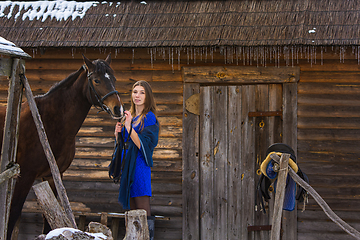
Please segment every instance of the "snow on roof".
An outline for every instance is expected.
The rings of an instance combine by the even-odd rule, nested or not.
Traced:
[[[88,1],[82,2],[58,0],[60,1],[29,1],[25,2],[21,1],[8,1],[0,2],[0,17],[14,18],[17,19],[22,13],[22,20],[25,20],[27,17],[31,21],[35,19],[45,21],[48,17],[51,19],[55,18],[58,21],[64,20],[65,22],[70,16],[72,20],[78,17],[83,18],[86,12],[90,7],[95,6],[101,2],[95,1]]]
[[[0,36],[0,54],[13,56],[18,57],[19,57],[32,58],[20,48],[18,47],[13,43],[7,40]]]

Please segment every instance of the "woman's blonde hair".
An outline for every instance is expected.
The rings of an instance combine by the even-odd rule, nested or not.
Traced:
[[[137,120],[134,124],[136,125],[140,124],[140,130],[144,129],[143,128],[145,115],[150,111],[154,113],[156,118],[157,118],[156,104],[154,98],[153,93],[151,87],[149,83],[143,80],[139,80],[141,81],[138,81],[133,85],[131,95],[133,91],[136,86],[141,86],[143,87],[145,91],[145,95],[144,108],[142,112]],[[130,111],[132,115],[132,117],[135,117],[136,113],[135,105],[131,96],[131,106]]]

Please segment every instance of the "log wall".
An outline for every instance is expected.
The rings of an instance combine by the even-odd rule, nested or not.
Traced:
[[[298,87],[298,159],[301,168],[310,177],[310,183],[320,194],[334,211],[352,226],[360,230],[359,186],[360,174],[359,156],[360,132],[360,65],[349,49],[341,57],[335,52],[318,52],[312,59],[305,55],[295,60],[268,61],[267,67],[300,65],[301,72]],[[256,61],[228,61],[221,52],[214,53],[211,60],[204,61],[204,57],[199,55],[189,57],[185,54],[181,55],[179,64],[176,56],[171,60],[167,57],[159,56],[150,60],[149,49],[125,49],[116,51],[112,49],[113,57],[112,66],[118,81],[116,87],[125,103],[130,102],[130,90],[133,83],[138,80],[147,80],[152,85],[159,111],[159,119],[162,126],[159,143],[154,154],[154,166],[152,171],[153,195],[151,201],[153,213],[170,217],[171,221],[157,221],[156,226],[156,239],[181,239],[182,231],[182,113],[183,95],[183,81],[180,70],[181,66],[197,66],[256,65]],[[82,202],[93,211],[121,212],[117,202],[118,186],[109,181],[107,169],[113,149],[113,133],[115,121],[111,119],[105,114],[92,109],[78,135],[76,156],[72,164],[64,176],[64,182],[70,201]],[[35,95],[44,93],[54,84],[82,66],[81,52],[91,59],[105,58],[111,49],[64,49],[46,49],[45,51],[25,49],[34,58],[26,62],[26,74]],[[352,239],[338,227],[328,219],[314,200],[310,198],[305,212],[298,211],[298,239]],[[39,214],[24,213],[21,225],[19,239],[30,239],[41,232],[41,218]],[[8,82],[1,78],[0,85],[0,96],[1,104],[6,104]],[[28,200],[35,200],[34,194],[30,193]],[[171,50],[164,54],[170,56]]]

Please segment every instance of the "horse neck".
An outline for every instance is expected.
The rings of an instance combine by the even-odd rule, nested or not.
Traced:
[[[68,136],[75,136],[83,123],[91,107],[87,95],[87,78],[85,73],[82,73],[70,86],[66,86],[62,87],[39,99],[38,105],[45,106],[43,112],[46,111],[50,114],[44,113],[42,115],[51,117],[51,124],[59,129],[64,129],[64,130]]]

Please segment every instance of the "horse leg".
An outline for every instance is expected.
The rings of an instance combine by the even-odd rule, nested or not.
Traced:
[[[10,214],[9,217],[7,233],[7,240],[11,239],[12,232],[18,219],[19,219],[24,203],[29,192],[35,179],[35,175],[30,173],[23,173],[17,180],[15,186],[11,204]]]

